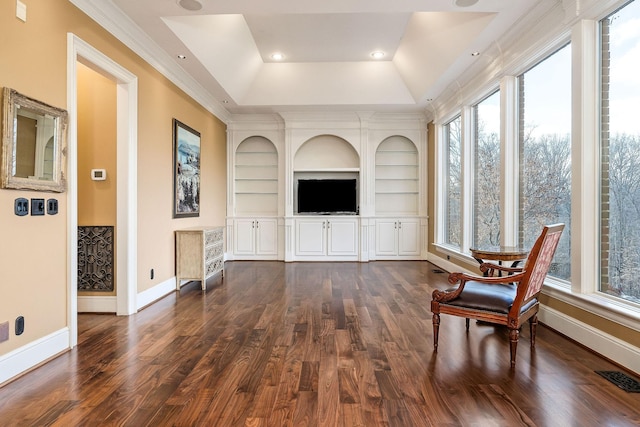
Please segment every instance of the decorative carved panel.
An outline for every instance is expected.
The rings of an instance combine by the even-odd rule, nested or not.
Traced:
[[[78,291],[100,291],[109,292],[114,290],[114,248],[113,244],[114,226],[78,226]]]

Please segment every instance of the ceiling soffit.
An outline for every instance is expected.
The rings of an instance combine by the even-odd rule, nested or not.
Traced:
[[[163,21],[228,93],[235,104],[243,105],[327,105],[416,104],[430,87],[472,43],[475,38],[490,24],[495,13],[423,12],[410,14],[356,14],[244,15],[234,14],[163,17]],[[374,61],[368,56],[374,49],[389,52],[386,60]],[[275,51],[285,53],[285,60],[279,63],[266,59]],[[358,35],[348,39],[349,29],[357,28]]]

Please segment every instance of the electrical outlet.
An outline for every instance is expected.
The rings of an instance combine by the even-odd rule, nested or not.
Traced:
[[[16,198],[14,204],[14,211],[15,215],[19,216],[23,216],[28,215],[29,211],[29,200],[25,198]]]
[[[58,200],[56,199],[48,199],[47,202],[47,213],[50,215],[56,215],[58,212]]]
[[[8,321],[1,324],[0,325],[0,342],[8,341],[9,337],[9,323]]]
[[[17,335],[21,335],[24,331],[25,324],[24,323],[24,317],[22,316],[20,316],[16,318],[15,325],[15,334]]]

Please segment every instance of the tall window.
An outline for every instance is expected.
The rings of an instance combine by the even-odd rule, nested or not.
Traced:
[[[519,77],[520,164],[519,197],[519,242],[525,248],[531,247],[545,224],[565,223],[565,229],[548,275],[567,281],[570,277],[571,189],[571,46],[567,45],[526,72]]]
[[[473,206],[474,212],[474,246],[479,247],[495,246],[500,244],[500,113],[500,99],[499,92],[495,92],[476,105],[473,110],[475,127],[474,196]]]
[[[602,156],[601,197],[601,270],[600,291],[632,301],[640,302],[640,208],[640,121],[637,116],[640,103],[640,83],[637,78],[640,43],[640,1],[634,1],[601,21],[601,74],[602,78],[601,133]]]
[[[460,247],[461,243],[461,194],[462,187],[461,152],[461,118],[458,116],[444,126],[446,142],[445,141],[446,157],[446,188],[445,201],[446,205],[445,226],[445,235],[446,243],[455,246]]]

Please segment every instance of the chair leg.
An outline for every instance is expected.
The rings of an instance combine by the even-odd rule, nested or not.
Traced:
[[[468,319],[467,317],[465,320],[466,331],[469,331],[470,321],[469,317]]]
[[[516,355],[517,347],[519,336],[519,329],[515,328],[513,329],[509,329],[510,345],[510,354],[511,368],[515,367]]]
[[[535,342],[537,326],[538,322],[537,317],[537,315],[535,315],[529,319],[530,332],[531,342],[531,347],[534,348],[535,346]]]
[[[432,320],[433,326],[433,330],[434,348],[437,352],[438,344],[439,328],[440,318],[439,314],[433,314]]]

